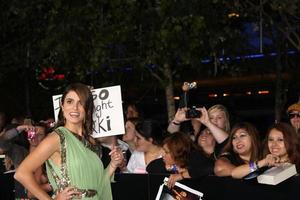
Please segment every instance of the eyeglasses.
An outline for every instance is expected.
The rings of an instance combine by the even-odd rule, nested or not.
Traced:
[[[288,113],[288,117],[291,119],[296,117],[300,118],[300,112],[295,112],[297,113],[293,112],[295,113]]]

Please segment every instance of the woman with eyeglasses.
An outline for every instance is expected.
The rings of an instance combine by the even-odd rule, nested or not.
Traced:
[[[294,128],[295,129],[297,134],[298,134],[298,137],[300,137],[299,135],[300,133],[300,102],[292,104],[288,107],[287,112],[289,119],[290,123]]]

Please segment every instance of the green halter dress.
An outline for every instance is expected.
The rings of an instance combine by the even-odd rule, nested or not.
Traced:
[[[59,127],[54,131],[60,136],[61,162],[61,167],[57,166],[51,159],[48,159],[46,163],[47,171],[48,178],[50,183],[53,188],[54,192],[61,191],[65,188],[69,186],[75,187],[81,194],[81,199],[94,200],[111,200],[112,198],[110,178],[106,170],[104,170],[103,165],[100,159],[96,153],[91,150],[90,146],[87,142],[83,142],[78,139],[74,134],[67,129],[63,127]],[[76,199],[75,197],[72,199]]]

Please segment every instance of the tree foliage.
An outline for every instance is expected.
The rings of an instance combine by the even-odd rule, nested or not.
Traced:
[[[171,0],[162,1],[156,0],[131,0],[123,1],[115,0],[107,1],[103,0],[67,1],[58,0],[50,1],[35,0],[28,2],[16,0],[12,1],[5,1],[2,5],[2,47],[1,64],[2,68],[21,66],[25,63],[30,52],[30,66],[34,68],[44,65],[51,65],[74,72],[82,79],[84,74],[92,70],[99,70],[122,71],[121,67],[128,65],[144,68],[147,66],[151,71],[155,65],[158,72],[163,63],[171,63],[173,70],[183,66],[199,66],[201,58],[221,55],[224,48],[228,52],[234,52],[232,46],[226,49],[227,44],[235,44],[231,41],[241,32],[231,26],[233,22],[227,19],[228,10],[224,9],[224,3],[192,0],[188,2]]]
[[[260,10],[269,26],[274,26],[286,36],[286,40],[292,45],[299,50],[299,3],[295,0],[291,1],[283,0],[270,1],[264,0],[258,1],[192,0],[188,1],[182,0],[64,0],[33,0],[29,1],[15,0],[4,0],[1,4],[1,53],[0,68],[2,77],[9,71],[20,70],[24,73],[34,74],[34,69],[46,66],[51,66],[66,73],[68,81],[82,81],[98,87],[114,83],[137,84],[142,85],[151,82],[152,86],[172,89],[172,85],[175,79],[181,81],[196,78],[208,78],[216,75],[221,63],[219,58],[233,58],[246,53],[245,38],[243,34],[244,22],[250,20],[256,21]],[[205,59],[213,60],[213,69],[208,68],[200,62]],[[229,13],[238,12],[240,16],[229,17]],[[227,69],[235,75],[236,69]],[[193,73],[184,74],[188,70]]]

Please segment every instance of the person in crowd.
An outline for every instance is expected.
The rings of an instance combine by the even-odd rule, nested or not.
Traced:
[[[133,152],[136,148],[136,144],[137,140],[136,131],[135,127],[136,125],[140,120],[139,118],[129,118],[126,120],[125,127],[125,133],[122,138],[122,140],[128,144],[130,152]]]
[[[201,118],[195,118],[207,127],[196,136],[196,142],[203,151],[209,157],[213,160],[216,160],[227,141],[230,131],[230,127],[229,114],[225,106],[220,104],[216,104],[208,109],[208,111],[204,108],[199,108],[202,114]]]
[[[16,170],[28,154],[29,150],[29,143],[27,139],[27,137],[28,131],[32,130],[34,127],[30,124],[8,124],[4,129],[0,138],[0,147],[5,155],[5,165],[6,171],[15,170]],[[27,198],[26,191],[25,193],[25,188],[17,181],[14,182],[15,198]]]
[[[260,152],[261,144],[258,132],[256,128],[251,124],[247,122],[238,123],[232,128],[228,143],[225,146],[222,153],[215,163],[214,171],[217,176],[231,176],[238,179],[242,178],[249,179],[257,175],[252,173],[258,170],[258,165],[257,163],[260,158]],[[266,160],[260,161],[258,162],[266,162],[271,165],[273,161],[271,157],[267,157]],[[260,165],[259,163],[259,167],[263,167]]]
[[[16,124],[12,126],[10,125],[6,127],[5,127],[1,134],[0,139],[0,148],[7,157],[8,157],[12,160],[13,168],[17,168],[26,156],[27,156],[29,148],[29,142],[27,141],[23,141],[23,137],[24,138],[26,139],[28,131],[34,128],[32,125],[23,125],[25,124],[17,125]]]
[[[211,133],[208,129],[206,129],[198,133],[196,138],[195,143],[202,151],[206,156],[215,161],[217,158],[222,149],[226,143],[226,140],[219,145]]]
[[[0,150],[1,154],[6,154],[6,170],[9,170],[17,167],[26,156],[28,152],[29,147],[29,143],[26,139],[26,135],[28,130],[34,126],[32,126],[24,125],[22,121],[22,123],[15,123],[7,124],[6,122],[6,118],[4,113],[0,112],[0,129],[2,129],[0,133]]]
[[[172,173],[169,178],[167,185],[170,189],[174,186],[176,181],[179,181],[186,178],[200,178],[209,175],[213,174],[214,165],[214,161],[205,156],[197,146],[191,139],[188,135],[182,132],[175,132],[164,139],[163,144],[163,148],[164,152],[163,159],[165,164],[165,168]]]
[[[293,104],[288,107],[287,112],[289,119],[290,123],[294,128],[295,129],[298,136],[300,139],[300,102],[298,102]]]
[[[282,122],[274,124],[270,127],[268,132],[266,136],[266,141],[264,147],[264,153],[265,157],[270,156],[275,158],[275,164],[290,163],[295,164],[298,172],[299,172],[300,168],[300,144],[295,131],[292,126],[286,123]],[[270,163],[258,162],[258,167],[266,166],[270,166],[272,164]]]
[[[128,103],[126,107],[125,113],[126,115],[125,119],[126,117],[126,119],[133,118],[137,118],[141,117],[140,114],[141,116],[140,110],[139,110],[137,105],[134,103]]]
[[[37,147],[40,143],[45,137],[47,133],[47,129],[46,124],[42,123],[38,123],[34,125],[34,129],[31,130],[28,135],[28,139],[30,144],[29,152],[33,152]],[[49,182],[46,173],[45,166],[44,164],[38,168],[37,169],[34,173],[34,176],[36,181],[40,186],[42,189],[48,193],[52,192],[52,188]],[[28,191],[27,193],[27,197],[30,199],[36,198],[35,197],[32,193]]]
[[[93,124],[93,116],[94,106],[92,93],[86,85],[79,83],[73,83],[68,86],[62,96],[61,103],[61,107],[58,118],[57,128],[45,138],[29,156],[21,163],[14,176],[21,183],[38,199],[52,199],[39,185],[34,178],[34,172],[46,161],[47,173],[48,177],[54,192],[54,198],[58,200],[75,198],[84,199],[112,199],[110,180],[114,172],[121,163],[123,159],[123,154],[115,146],[111,152],[111,162],[105,170],[101,161],[97,154],[93,151],[94,139],[91,137]]]
[[[195,131],[197,130],[195,141],[207,156],[214,160],[217,158],[221,150],[227,142],[228,134],[230,130],[229,114],[226,108],[223,105],[217,104],[211,107],[210,107],[208,111],[204,107],[197,110],[201,112],[200,118],[194,118],[191,120],[198,122],[198,123],[192,123]],[[171,122],[168,127],[168,132],[172,133],[180,130],[180,125],[183,121],[190,120],[186,118],[186,110],[183,108],[179,108],[174,118]],[[205,125],[207,127],[201,132],[199,124]]]
[[[137,137],[136,148],[133,152],[128,162],[127,167],[127,172],[132,173],[147,173],[146,167],[148,167],[153,161],[158,159],[162,157],[163,152],[162,145],[164,134],[163,130],[157,121],[148,119],[138,123],[136,126],[136,133]]]

